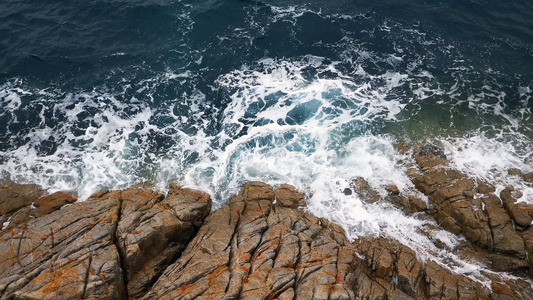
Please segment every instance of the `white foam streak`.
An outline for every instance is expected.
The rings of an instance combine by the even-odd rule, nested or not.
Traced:
[[[524,182],[517,176],[509,176],[506,172],[510,169],[518,169],[525,173],[533,172],[533,164],[531,164],[533,156],[533,149],[531,146],[531,142],[528,138],[517,133],[510,135],[501,135],[490,139],[483,134],[476,134],[471,136],[445,139],[441,140],[445,148],[445,152],[451,163],[452,167],[460,170],[474,177],[479,178],[496,185],[498,192],[508,186],[512,186],[520,191],[524,194],[518,201],[525,202],[533,204],[533,187]]]
[[[192,167],[184,170],[183,184],[209,191],[215,198],[217,208],[246,181],[255,180],[264,181],[274,186],[289,182],[312,197],[308,198],[308,209],[316,215],[335,220],[344,227],[351,240],[361,236],[391,236],[412,248],[424,259],[435,259],[444,265],[447,260],[460,261],[455,255],[444,252],[436,247],[433,240],[440,240],[452,249],[458,245],[459,239],[455,236],[441,231],[421,232],[425,225],[432,222],[406,215],[386,201],[375,204],[366,204],[355,195],[347,196],[342,191],[350,185],[352,179],[359,176],[368,180],[371,186],[385,195],[384,185],[395,184],[404,192],[414,190],[413,185],[406,175],[402,162],[406,157],[397,153],[394,147],[395,140],[391,137],[361,134],[356,128],[369,120],[390,119],[404,106],[397,101],[385,101],[385,92],[402,84],[405,77],[392,73],[384,74],[385,84],[374,91],[369,83],[357,84],[339,72],[335,79],[316,77],[310,80],[301,76],[301,71],[308,63],[320,69],[323,62],[318,58],[308,57],[302,61],[296,62],[265,60],[261,62],[261,71],[245,68],[220,77],[219,84],[228,90],[232,101],[225,110],[223,123],[228,129],[212,139],[195,140],[194,145],[199,148],[214,140],[226,141],[226,147],[215,149],[203,146],[206,151]],[[480,266],[457,263],[459,272],[474,274],[480,270]],[[304,118],[291,121],[291,112],[299,108]],[[338,71],[328,64],[324,69]],[[341,98],[343,106],[336,103]],[[275,97],[271,104],[268,97]],[[170,163],[176,167],[180,163]],[[258,120],[266,121],[259,124]]]

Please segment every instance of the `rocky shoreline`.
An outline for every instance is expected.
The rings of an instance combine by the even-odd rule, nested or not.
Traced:
[[[430,259],[422,260],[412,249],[388,237],[364,237],[350,242],[340,226],[323,218],[317,218],[305,210],[305,197],[290,185],[282,185],[275,188],[261,182],[249,182],[219,210],[211,211],[211,200],[208,194],[172,184],[166,195],[141,185],[118,191],[101,191],[83,202],[77,202],[73,196],[60,192],[47,195],[36,186],[2,182],[0,186],[0,224],[5,224],[0,233],[0,299],[533,299],[531,275],[533,268],[533,206],[520,201],[521,193],[509,186],[496,195],[494,186],[450,168],[444,156],[433,147],[413,148],[399,145],[398,150],[413,156],[415,163],[407,172],[417,189],[429,198],[427,202],[414,195],[404,195],[394,186],[387,187],[388,196],[384,197],[372,190],[363,178],[356,178],[347,193],[357,192],[366,202],[388,201],[421,218],[434,219],[440,228],[465,238],[459,247],[451,249],[435,240],[436,246],[456,254],[463,259],[485,266],[482,281],[454,273],[444,265]],[[526,182],[533,183],[533,174],[523,174],[517,170],[510,170],[509,176],[519,176]]]

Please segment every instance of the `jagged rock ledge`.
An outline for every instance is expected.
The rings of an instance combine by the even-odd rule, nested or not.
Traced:
[[[505,276],[496,271],[530,270],[533,244],[528,209],[515,203],[518,194],[511,189],[504,190],[498,198],[489,184],[474,181],[460,172],[446,168],[446,161],[433,152],[416,152],[417,165],[410,173],[417,188],[429,197],[429,205],[419,199],[402,195],[394,186],[389,187],[390,197],[382,200],[360,179],[354,183],[355,190],[370,201],[392,201],[410,213],[422,213],[434,217],[443,228],[455,233],[462,233],[471,243],[467,246],[490,259],[494,271],[484,274],[492,281],[488,286],[451,271],[435,262],[419,260],[414,251],[392,239],[366,237],[349,243],[342,229],[334,223],[307,213],[303,195],[287,184],[274,188],[259,182],[249,182],[220,209],[211,212],[211,200],[207,194],[173,184],[166,196],[145,186],[136,186],[120,191],[103,191],[80,203],[64,192],[46,196],[37,187],[4,182],[0,186],[0,221],[6,224],[0,235],[0,299],[533,299],[533,292],[527,280]]]

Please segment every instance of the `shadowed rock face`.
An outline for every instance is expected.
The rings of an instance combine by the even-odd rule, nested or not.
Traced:
[[[166,198],[161,194],[150,190],[139,188],[131,188],[122,192],[121,216],[117,229],[117,244],[123,261],[123,265],[127,278],[128,297],[133,299],[142,297],[148,290],[161,274],[165,267],[176,259],[196,232],[195,225],[201,225],[202,220],[207,216],[211,209],[211,201],[208,195],[198,191],[172,186]]]
[[[220,209],[210,213],[211,203],[209,196],[201,192],[172,185],[166,196],[143,186],[136,186],[120,191],[97,193],[84,202],[61,206],[72,201],[69,195],[56,194],[32,200],[35,207],[20,206],[11,216],[22,210],[29,210],[28,218],[0,232],[0,299],[290,299],[533,299],[533,294],[528,282],[520,279],[510,279],[491,272],[483,274],[489,283],[484,285],[465,276],[456,274],[435,262],[419,260],[414,251],[396,241],[384,238],[366,237],[349,242],[339,226],[325,219],[315,217],[304,211],[304,196],[291,186],[283,185],[275,189],[261,182],[249,182]],[[524,261],[512,251],[496,253],[501,257],[494,260],[504,267]],[[501,217],[492,217],[487,211],[486,224],[491,231],[510,220]],[[525,242],[524,249],[533,248],[533,235],[529,229],[519,232]],[[447,186],[444,182],[439,185],[426,183],[435,192]],[[391,195],[401,197],[396,189],[391,188]],[[39,214],[34,212],[41,207],[48,207]],[[511,198],[518,196],[507,190]]]

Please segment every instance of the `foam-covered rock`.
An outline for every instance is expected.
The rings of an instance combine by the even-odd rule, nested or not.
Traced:
[[[494,194],[495,188],[491,184],[470,178],[462,172],[449,168],[445,159],[431,152],[418,153],[415,157],[420,169],[416,172],[412,172],[412,179],[417,189],[427,195],[432,207],[430,211],[440,225],[445,229],[455,234],[462,234],[470,241],[479,247],[495,252],[491,256],[493,269],[500,271],[510,271],[527,268],[526,260],[526,246],[523,239],[514,224],[526,227],[531,224],[531,217],[527,214],[527,204],[519,205],[515,203],[520,193],[508,188],[502,191],[499,197]]]

